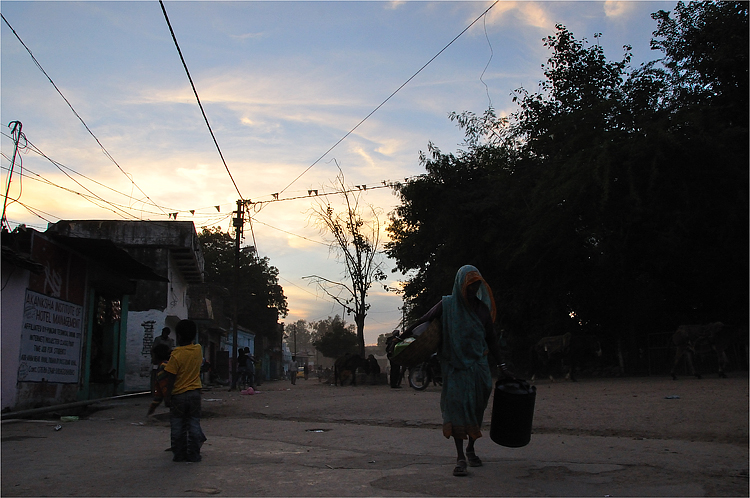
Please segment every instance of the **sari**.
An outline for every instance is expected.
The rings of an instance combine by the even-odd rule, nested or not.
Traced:
[[[492,379],[488,359],[489,349],[486,338],[488,327],[493,338],[492,327],[496,312],[491,290],[475,267],[466,264],[457,271],[451,296],[442,297],[442,346],[440,355],[443,383],[441,395],[441,409],[443,420],[443,433],[446,438],[454,437],[458,439],[477,439],[482,436],[481,431],[482,420],[492,389]],[[477,281],[481,282],[475,298],[467,299],[466,291],[469,285]]]

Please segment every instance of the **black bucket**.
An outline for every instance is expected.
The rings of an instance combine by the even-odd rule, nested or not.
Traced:
[[[527,445],[530,441],[536,393],[536,387],[531,385],[523,379],[503,379],[496,382],[494,393],[490,435],[491,440],[500,445],[508,447],[521,447]]]

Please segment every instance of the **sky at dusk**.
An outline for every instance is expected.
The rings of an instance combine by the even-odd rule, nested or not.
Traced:
[[[556,23],[566,26],[578,38],[601,44],[609,61],[621,60],[624,44],[633,46],[632,67],[661,57],[648,46],[656,24],[650,13],[674,8],[676,2],[569,2],[451,1],[425,2],[165,1],[166,12],[224,161],[207,126],[158,1],[3,1],[0,71],[3,185],[7,186],[14,150],[9,122],[20,121],[28,145],[18,152],[5,211],[11,229],[22,223],[39,230],[60,219],[125,219],[194,221],[196,228],[220,226],[227,231],[238,199],[251,200],[252,231],[246,224],[243,245],[252,245],[277,268],[290,311],[284,322],[313,321],[342,313],[342,308],[303,277],[315,274],[334,281],[343,279],[343,265],[329,249],[330,236],[319,231],[309,216],[316,202],[338,202],[333,183],[341,168],[347,185],[356,190],[362,204],[375,207],[383,224],[399,201],[388,184],[424,173],[418,158],[431,141],[445,153],[458,151],[464,135],[447,114],[467,110],[481,115],[491,104],[501,116],[514,112],[513,90],[538,91],[549,52],[541,39],[554,33]],[[399,325],[402,297],[375,285],[370,294],[364,339],[370,344]],[[391,272],[396,263],[382,256],[389,286],[395,287],[404,276]]]

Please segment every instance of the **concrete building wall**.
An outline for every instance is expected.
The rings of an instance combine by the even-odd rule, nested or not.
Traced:
[[[170,315],[164,311],[152,309],[147,311],[128,312],[128,326],[126,344],[126,352],[124,388],[126,392],[133,392],[146,391],[150,389],[151,356],[150,351],[154,338],[159,336],[163,327],[168,326],[172,331],[170,336],[176,343],[174,329],[180,318]]]
[[[1,387],[2,409],[15,407],[17,397],[17,374],[19,366],[19,357],[21,337],[20,332],[22,327],[25,291],[28,285],[30,272],[8,264],[2,264],[2,281],[5,287],[0,295],[2,302],[2,314],[0,314],[2,335],[0,351],[2,364]]]
[[[128,315],[128,325],[126,347],[126,368],[124,386],[125,391],[130,392],[150,390],[150,372],[152,368],[150,350],[154,338],[160,335],[163,328],[168,326],[171,330],[170,336],[176,343],[175,328],[179,320],[188,318],[188,299],[187,295],[188,285],[180,272],[177,268],[172,256],[165,252],[167,275],[170,281],[166,283],[167,291],[164,297],[165,301],[148,310],[142,311],[130,311]]]

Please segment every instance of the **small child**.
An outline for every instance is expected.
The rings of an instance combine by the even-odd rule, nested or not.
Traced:
[[[167,373],[165,372],[165,368],[169,359],[171,351],[169,346],[166,344],[159,344],[153,348],[152,353],[154,364],[158,365],[155,375],[155,379],[153,391],[153,399],[148,410],[147,415],[152,415],[163,399],[165,395],[167,387]]]
[[[197,333],[197,326],[193,320],[181,320],[176,327],[176,333],[178,346],[172,350],[171,356],[165,368],[165,372],[167,376],[167,387],[164,396],[165,405],[170,408],[171,446],[174,462],[201,462],[200,450],[205,438],[200,425],[201,409],[201,388],[200,371],[203,357],[201,345],[193,343]]]

